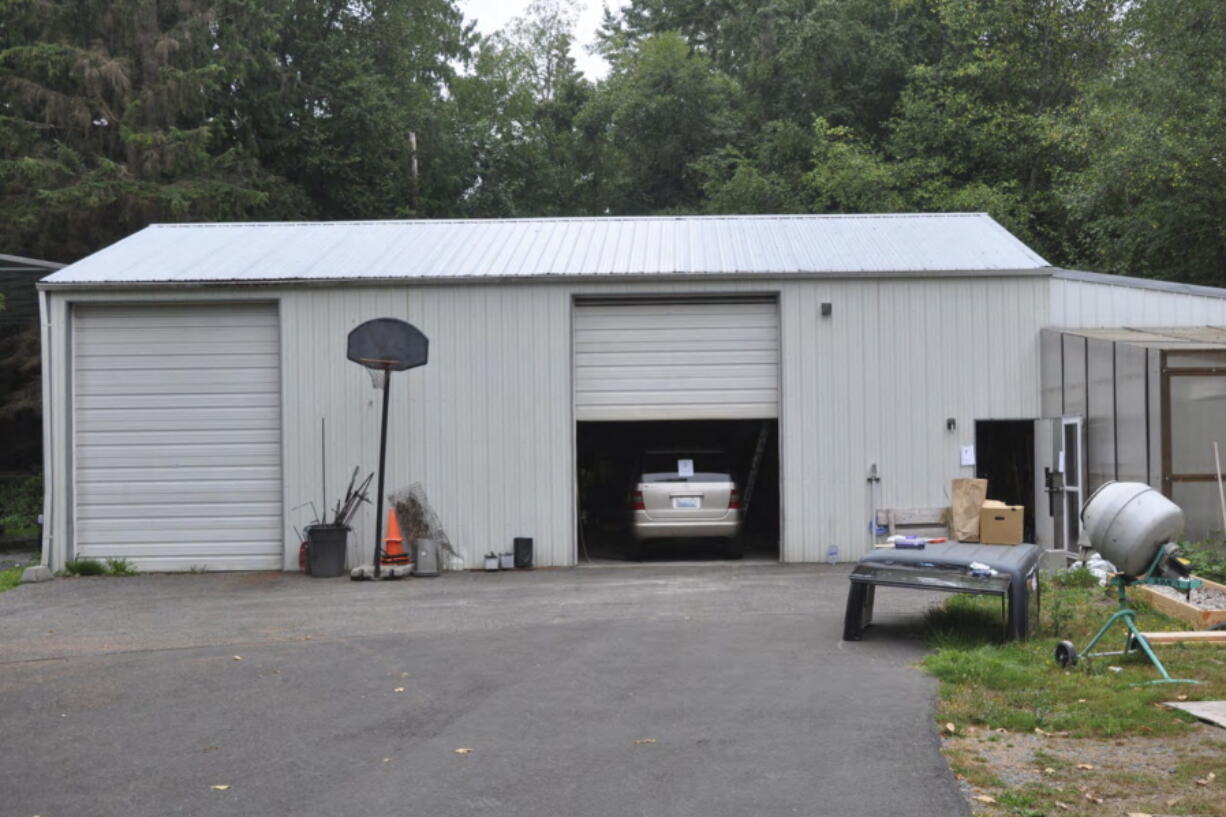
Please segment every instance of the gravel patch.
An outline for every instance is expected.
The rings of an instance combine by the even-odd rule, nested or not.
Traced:
[[[1207,795],[1221,804],[1206,811],[1194,806],[1192,814],[1222,814],[1226,799],[1215,791],[1221,784],[1215,779],[1207,786],[1180,776],[1178,767],[1191,761],[1221,761],[1220,779],[1226,769],[1226,730],[1200,723],[1186,735],[1161,737],[1073,738],[1051,733],[1021,733],[971,727],[957,735],[944,736],[944,750],[998,779],[1004,788],[976,785],[959,773],[959,784],[975,814],[1013,814],[1017,813],[978,799],[985,795],[993,797],[1031,785],[1040,785],[1056,791],[1055,797],[1072,806],[1071,813],[1078,814],[1088,807],[1096,814],[1124,815],[1129,813],[1154,814],[1188,813],[1177,808],[1182,801],[1191,806],[1193,800]]]
[[[1188,602],[1195,606],[1208,610],[1226,610],[1226,593],[1207,587],[1195,588],[1187,595],[1171,587],[1160,585],[1146,585],[1149,589],[1166,596]]]

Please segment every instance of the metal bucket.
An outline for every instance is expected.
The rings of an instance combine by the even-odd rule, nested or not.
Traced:
[[[1093,548],[1125,575],[1138,576],[1145,572],[1160,547],[1181,537],[1184,529],[1184,515],[1181,509],[1165,496],[1147,484],[1131,482],[1107,482],[1095,491],[1086,502],[1081,513],[1083,528]]]
[[[435,577],[439,575],[439,549],[438,544],[435,540],[426,538],[415,539],[414,546],[416,557],[412,574],[417,577]]]

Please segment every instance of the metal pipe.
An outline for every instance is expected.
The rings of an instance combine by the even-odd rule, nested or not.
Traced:
[[[375,578],[380,578],[380,561],[382,534],[382,516],[384,495],[385,461],[390,389],[390,370],[384,370],[382,412],[380,440],[377,511],[376,516],[376,532],[374,552],[373,573]]]

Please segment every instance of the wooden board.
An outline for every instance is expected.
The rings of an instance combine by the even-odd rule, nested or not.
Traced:
[[[1226,644],[1226,631],[1175,631],[1165,632],[1147,632],[1143,634],[1152,645],[1159,645],[1181,643],[1199,643]]]
[[[1209,630],[1218,624],[1226,621],[1226,610],[1215,610],[1202,608],[1179,599],[1170,597],[1143,585],[1137,585],[1130,589],[1137,591],[1140,599],[1153,608],[1167,615],[1185,622],[1200,630]],[[1206,579],[1201,579],[1205,587],[1226,593],[1226,586]]]
[[[1184,702],[1170,701],[1163,705],[1185,711],[1197,718],[1214,724],[1220,727],[1226,728],[1226,701],[1208,701]]]

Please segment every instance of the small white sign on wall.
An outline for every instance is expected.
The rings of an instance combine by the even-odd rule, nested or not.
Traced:
[[[694,463],[692,459],[678,459],[677,464],[677,470],[678,476],[687,478],[694,476]]]
[[[960,464],[963,466],[972,466],[976,465],[976,453],[974,445],[964,445],[960,447]]]

